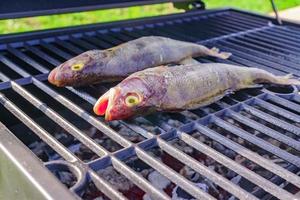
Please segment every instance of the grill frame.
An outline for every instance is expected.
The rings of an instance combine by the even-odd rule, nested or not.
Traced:
[[[264,93],[248,100],[226,108],[217,113],[210,114],[209,116],[195,122],[191,122],[180,128],[181,132],[175,132],[167,124],[163,124],[159,129],[162,135],[157,136],[143,130],[139,127],[123,122],[120,123],[148,138],[141,143],[136,145],[127,141],[115,132],[108,128],[101,122],[87,113],[53,92],[42,83],[46,78],[47,69],[43,68],[40,64],[27,60],[31,65],[45,74],[33,76],[19,69],[20,74],[26,77],[14,81],[10,81],[1,73],[0,78],[7,81],[0,84],[0,89],[11,88],[30,100],[36,107],[62,125],[77,138],[81,138],[82,142],[88,144],[101,158],[98,162],[104,162],[110,159],[112,164],[116,169],[121,171],[137,184],[150,193],[154,197],[162,199],[166,199],[167,197],[144,180],[121,162],[131,155],[136,154],[150,165],[155,166],[158,171],[167,175],[173,181],[179,184],[192,194],[198,197],[211,198],[192,185],[182,177],[173,173],[165,166],[145,153],[145,149],[158,145],[170,153],[175,153],[192,166],[197,172],[208,173],[203,166],[183,154],[177,151],[166,142],[165,139],[170,139],[176,136],[190,139],[188,134],[187,128],[192,126],[201,127],[201,123],[208,123],[213,118],[219,119],[219,123],[225,124],[217,116],[231,113],[246,105],[261,102],[260,99],[267,98],[266,95],[272,96],[271,92]],[[110,29],[117,32],[120,28],[126,27],[129,23],[144,24],[155,24],[159,20],[178,19],[181,17],[190,17],[198,15],[205,15],[228,11],[245,13],[231,9],[224,9],[220,10],[200,11],[191,13],[177,14],[161,17],[156,17],[145,20],[138,20],[110,23],[103,25],[92,25],[70,28],[8,36],[1,37],[0,42],[7,43],[0,46],[0,50],[7,49],[14,54],[26,60],[22,52],[15,49],[25,43],[19,41],[34,37],[43,39],[45,43],[52,41],[55,34],[58,38],[62,39],[67,36],[57,36],[60,35],[68,35],[72,33],[72,38],[81,37],[82,34],[91,34],[91,32],[100,29]],[[108,152],[93,141],[82,134],[76,127],[60,118],[55,111],[50,111],[44,103],[40,102],[33,96],[22,88],[30,83],[32,83],[49,93],[87,121],[95,126],[125,147],[120,151],[113,153]],[[122,199],[123,197],[119,192],[113,191],[110,186],[96,175],[94,171],[88,169],[70,153],[67,149],[59,147],[61,153],[66,160],[74,166],[79,181],[71,191],[76,191],[83,184],[87,171],[94,180],[103,188],[103,192],[113,199]],[[212,172],[212,179],[224,187],[230,187],[233,193],[242,197],[254,197],[241,190],[239,190],[228,181]],[[268,26],[230,34],[207,40],[200,42],[211,44],[220,40],[266,29],[271,28]],[[70,91],[76,94],[92,104],[95,102],[95,99],[87,95],[83,95],[70,87]],[[19,110],[7,101],[5,97],[1,96],[1,103],[8,108],[15,112]],[[49,142],[53,139],[49,138],[49,134],[39,128],[32,123],[31,128],[36,128],[40,135],[44,135],[44,139]],[[15,66],[2,56],[0,56],[0,60],[8,66],[14,66],[14,71],[20,67]],[[290,198],[290,195],[279,189],[277,194],[283,198]],[[54,165],[69,165],[64,162],[57,162],[46,163],[48,168]],[[8,141],[4,140],[2,145],[7,149],[8,142],[17,140],[12,137]],[[201,150],[201,144],[191,140],[193,145]],[[37,40],[26,41],[28,46],[36,44]],[[73,45],[68,47],[79,54],[77,47]],[[81,46],[91,47],[90,43],[80,42]],[[60,198],[70,193],[62,190]],[[41,177],[31,174],[33,179],[42,178],[48,179],[46,177]],[[288,179],[296,181],[287,171],[283,171],[289,175]],[[59,64],[53,59],[48,60],[54,65]],[[275,20],[265,17],[261,17],[275,23]],[[27,115],[17,114],[25,120]],[[256,177],[257,184],[264,181]],[[266,165],[271,164],[264,160],[260,160]],[[291,142],[286,138],[279,138],[284,141]],[[57,141],[53,140],[53,145],[58,146]],[[244,169],[237,167],[236,170],[241,170],[245,173]],[[45,58],[39,51],[36,48],[35,51]],[[19,160],[18,155],[16,153],[14,159]],[[66,58],[71,56],[67,54],[62,54]],[[42,173],[39,175],[44,174],[45,169],[40,169]],[[237,134],[244,134],[240,131],[236,130]],[[275,165],[269,165],[270,170]],[[288,24],[298,28],[298,26],[292,24]],[[294,164],[300,165],[298,160]],[[219,155],[220,159],[226,160]],[[288,99],[287,95],[282,96]],[[297,144],[292,140],[293,145]],[[112,27],[117,27],[117,29],[112,29]],[[182,133],[183,129],[187,133]],[[273,192],[276,190],[270,188]],[[60,195],[54,192],[54,195]],[[39,183],[34,186],[38,187]],[[293,94],[289,94],[294,98]],[[298,117],[294,118],[298,121]],[[280,176],[284,176],[283,172]],[[7,45],[8,41],[11,44]],[[258,15],[248,14],[254,16]]]

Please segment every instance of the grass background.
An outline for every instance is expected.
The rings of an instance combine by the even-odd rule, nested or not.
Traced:
[[[79,13],[55,15],[50,16],[46,16],[27,18],[4,20],[0,20],[0,34],[20,32],[44,29],[55,28],[75,25],[88,24],[99,22],[118,21],[116,20],[128,19],[151,16],[162,15],[166,14],[173,13],[183,12],[183,10],[175,9],[171,3],[164,4],[156,5],[133,7],[129,8],[115,9],[104,10],[84,12]],[[269,0],[204,0],[208,8],[228,7],[232,7],[239,8],[245,10],[250,10],[255,12],[264,13],[268,13],[272,12],[272,8]],[[275,0],[277,6],[279,10],[281,10],[300,5],[300,0]]]

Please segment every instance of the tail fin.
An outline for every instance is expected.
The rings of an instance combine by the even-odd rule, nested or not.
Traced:
[[[220,52],[220,50],[218,48],[214,47],[211,49],[210,50],[210,54],[208,55],[216,57],[223,59],[228,59],[232,54],[233,53],[225,52]]]
[[[284,76],[276,76],[276,81],[275,83],[283,85],[300,85],[300,80],[299,80],[295,78],[293,78],[293,74],[288,74]]]

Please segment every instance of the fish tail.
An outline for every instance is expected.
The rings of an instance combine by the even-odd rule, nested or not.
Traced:
[[[275,76],[276,81],[275,83],[283,85],[300,85],[300,80],[295,78],[294,78],[293,74],[288,74],[284,76]]]
[[[252,75],[253,79],[253,83],[270,83],[282,85],[300,85],[300,80],[295,78],[294,78],[292,74],[288,74],[283,76],[277,76],[271,73],[261,69],[257,69],[253,68],[250,70],[254,70],[254,72]]]
[[[220,50],[218,48],[214,47],[209,50],[209,55],[215,57],[217,57],[223,59],[228,59],[232,54],[233,53],[225,52],[220,52]]]

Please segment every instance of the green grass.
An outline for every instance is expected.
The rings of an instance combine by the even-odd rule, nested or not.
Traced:
[[[206,4],[209,8],[222,7],[226,6],[227,7],[232,7],[239,8],[245,10],[250,10],[256,12],[264,13],[268,13],[272,12],[272,8],[271,5],[270,0],[206,0]],[[281,10],[293,7],[300,5],[300,0],[275,0],[278,9]]]
[[[85,24],[89,24],[98,22],[102,22],[115,21],[123,19],[128,19],[151,16],[162,15],[172,13],[184,12],[183,11],[172,7],[172,4],[168,3],[166,4],[156,5],[135,7],[118,9],[114,9],[94,11],[78,13],[47,16],[28,18],[5,20],[0,20],[0,34],[20,32],[36,30],[70,26]],[[256,12],[264,13],[268,13],[272,11],[271,6],[269,0],[205,0],[207,8],[228,7],[234,7],[246,10],[250,10]],[[300,0],[277,0],[276,3],[279,10],[281,10],[299,5],[300,5]]]

